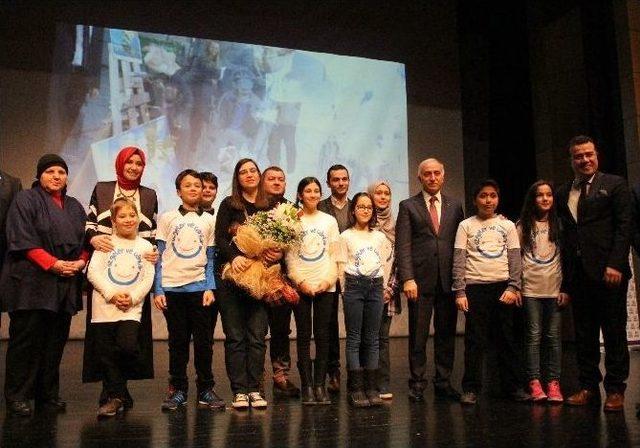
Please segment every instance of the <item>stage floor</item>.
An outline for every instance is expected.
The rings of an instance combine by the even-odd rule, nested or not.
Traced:
[[[640,446],[640,421],[636,418],[635,404],[640,398],[640,352],[631,352],[631,377],[626,396],[626,408],[623,413],[606,414],[599,408],[574,408],[559,406],[520,404],[484,395],[478,406],[464,409],[460,404],[436,399],[430,386],[423,403],[411,403],[407,397],[408,362],[406,353],[407,338],[394,338],[391,342],[394,399],[383,407],[357,410],[349,407],[346,397],[346,375],[344,371],[342,391],[331,406],[303,406],[296,400],[272,401],[271,384],[267,382],[268,409],[261,411],[236,411],[228,406],[225,412],[200,410],[195,407],[195,393],[190,394],[188,407],[172,413],[162,413],[159,408],[165,392],[168,363],[166,342],[155,342],[156,380],[131,382],[130,389],[135,401],[135,407],[125,414],[109,420],[97,421],[95,413],[100,384],[81,384],[82,341],[70,341],[67,346],[61,368],[62,396],[68,403],[67,413],[55,416],[39,413],[30,418],[7,418],[3,400],[0,412],[1,447],[6,448],[17,446],[32,447],[205,447],[215,446],[266,447],[300,446],[305,447],[368,446],[372,448],[420,446],[520,446],[525,447]],[[217,382],[216,391],[230,404],[231,394],[224,366],[223,343],[217,342],[214,347],[214,372]],[[573,351],[569,346],[565,351],[563,384],[567,393],[575,389],[575,368],[570,368]],[[3,341],[0,347],[0,383],[4,384],[4,362],[7,343]],[[462,372],[462,357],[457,355],[454,382],[459,387]],[[428,345],[429,376],[433,374],[431,344]],[[463,352],[463,339],[457,339],[458,354]],[[295,361],[295,343],[292,343],[292,356]],[[193,369],[189,369],[194,391]],[[291,376],[298,382],[296,370]]]

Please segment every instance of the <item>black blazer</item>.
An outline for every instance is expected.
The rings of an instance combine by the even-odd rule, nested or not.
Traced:
[[[631,243],[636,252],[637,255],[640,256],[640,183],[634,186],[631,190],[632,202],[632,210],[631,239]]]
[[[567,203],[572,184],[570,181],[558,188],[555,199],[562,227],[563,263],[567,264],[565,271],[569,275],[568,282],[573,279],[577,263],[581,263],[582,267],[587,275],[594,280],[598,281],[603,279],[605,268],[610,267],[619,271],[628,279],[631,275],[628,259],[630,244],[631,216],[630,194],[625,179],[615,175],[597,172],[594,177],[586,198],[581,198],[578,204],[578,222],[572,216]]]
[[[9,208],[13,200],[17,193],[22,190],[21,181],[17,178],[12,176],[0,169],[0,269],[2,266],[3,260],[6,249],[6,221]]]
[[[401,283],[414,278],[418,286],[420,295],[435,294],[439,279],[441,288],[445,293],[451,291],[451,277],[454,243],[458,225],[465,218],[461,202],[446,195],[442,195],[442,202],[439,233],[435,234],[422,191],[416,195],[401,202],[399,206],[399,212],[396,224],[396,241],[395,246],[398,277]]]

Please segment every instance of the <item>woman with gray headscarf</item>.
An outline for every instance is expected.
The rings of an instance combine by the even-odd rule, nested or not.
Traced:
[[[394,252],[392,251],[384,265],[385,277],[389,279],[384,288],[384,308],[379,336],[379,367],[377,384],[380,398],[387,400],[392,399],[393,395],[389,390],[390,369],[389,350],[389,334],[392,317],[396,314],[400,314],[401,308],[400,292],[395,273],[396,269]],[[385,234],[393,246],[395,242],[395,220],[392,214],[390,184],[385,181],[377,181],[370,185],[367,190],[372,197],[376,208],[377,218],[376,228]]]

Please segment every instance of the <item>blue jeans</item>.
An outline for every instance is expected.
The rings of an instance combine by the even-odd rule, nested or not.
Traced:
[[[540,366],[541,338],[543,340],[545,355],[543,366],[546,376],[546,381],[559,380],[561,371],[561,311],[555,298],[536,298],[524,297],[524,307],[526,315],[526,367],[528,380],[541,378]]]
[[[379,360],[379,333],[384,305],[383,300],[383,277],[377,277],[355,276],[346,274],[343,296],[343,301],[347,336],[346,347],[347,369],[352,370],[361,368],[372,369],[377,369]]]

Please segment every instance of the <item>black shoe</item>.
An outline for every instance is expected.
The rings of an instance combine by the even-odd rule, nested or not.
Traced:
[[[57,412],[62,413],[66,411],[66,402],[59,398],[45,400],[40,402],[36,402],[38,408]]]
[[[424,395],[423,390],[415,388],[410,388],[408,394],[409,399],[413,402],[420,402],[424,401]]]
[[[283,381],[274,381],[273,387],[273,391],[274,395],[289,397],[300,397],[300,390],[297,386],[287,379]]]
[[[327,388],[328,392],[333,393],[339,393],[340,391],[340,373],[339,369],[334,371],[328,373],[328,384]]]
[[[315,405],[316,403],[314,392],[313,388],[310,386],[304,386],[304,384],[301,388],[301,401],[303,405]]]
[[[379,396],[379,391],[377,388],[376,380],[377,378],[377,370],[367,369],[365,371],[365,393],[370,404],[370,406],[381,406],[384,402]]]
[[[364,391],[359,390],[357,391],[349,392],[349,403],[353,406],[357,408],[370,407],[371,405]]]
[[[448,385],[444,387],[434,387],[435,396],[438,398],[447,399],[454,401],[459,401],[462,395],[455,389],[452,386]]]
[[[11,401],[7,403],[7,414],[18,416],[30,416],[32,413],[32,409],[28,401]]]
[[[125,394],[123,398],[122,399],[122,403],[125,410],[131,409],[134,405],[134,401],[132,397],[129,392],[128,388],[126,389],[125,390]]]
[[[520,388],[519,388],[509,394],[509,396],[513,401],[520,402],[526,402],[531,401],[531,395],[527,393],[524,389]]]
[[[314,386],[313,390],[315,398],[315,403],[321,405],[327,405],[332,403],[327,393],[326,389],[324,385],[320,385],[318,386]]]

